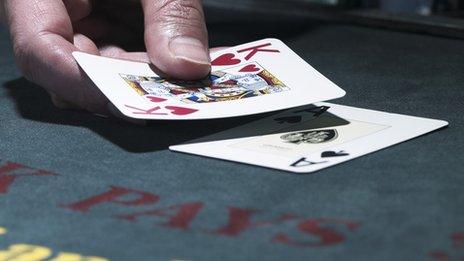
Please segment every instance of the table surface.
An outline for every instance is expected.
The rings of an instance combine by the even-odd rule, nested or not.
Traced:
[[[253,118],[178,123],[154,122],[145,127],[96,117],[88,113],[55,109],[42,89],[22,78],[15,66],[6,31],[0,31],[0,255],[8,254],[56,257],[68,253],[118,260],[433,260],[462,260],[464,256],[464,116],[464,42],[459,40],[336,24],[301,23],[284,23],[266,24],[257,22],[253,25],[225,24],[211,25],[211,42],[215,45],[231,45],[266,37],[280,38],[322,73],[347,91],[346,97],[333,101],[340,104],[450,121],[450,127],[375,153],[308,175],[300,175],[230,162],[170,152],[168,146],[248,122]]]

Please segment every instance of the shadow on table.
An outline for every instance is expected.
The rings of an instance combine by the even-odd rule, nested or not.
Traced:
[[[211,135],[277,114],[276,119],[267,119],[262,123],[249,125],[239,128],[235,131],[213,136],[213,140],[218,139],[231,139],[280,133],[285,125],[279,125],[285,116],[291,120],[295,118],[294,112],[283,112],[291,115],[282,115],[281,111],[249,116],[211,120],[179,121],[148,121],[146,126],[135,125],[118,119],[109,119],[98,117],[86,112],[80,111],[62,110],[53,106],[47,93],[36,85],[24,79],[20,78],[6,83],[4,87],[8,90],[8,94],[16,103],[17,110],[23,118],[35,121],[55,124],[86,127],[124,150],[136,153],[157,151],[167,149],[170,145],[181,144],[192,140],[211,141],[211,139],[204,139],[203,137]],[[286,132],[313,129],[348,124],[348,122],[329,113],[325,113],[323,119],[319,121],[302,122],[285,131]],[[303,106],[307,110],[311,110],[314,106]],[[296,112],[303,108],[295,108]]]
[[[27,119],[40,122],[64,125],[77,126],[82,126],[91,130],[125,150],[132,152],[147,152],[167,149],[169,145],[179,144],[189,140],[195,139],[243,124],[250,121],[255,120],[259,116],[234,118],[225,120],[193,121],[176,121],[172,122],[164,121],[149,121],[146,126],[137,125],[117,119],[108,119],[95,116],[87,112],[71,110],[62,110],[55,107],[51,102],[48,93],[38,86],[22,78],[5,83],[3,87],[7,89],[8,95],[15,101],[17,109],[21,116]]]

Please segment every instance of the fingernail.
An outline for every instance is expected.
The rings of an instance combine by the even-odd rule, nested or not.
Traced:
[[[200,40],[190,37],[177,37],[172,39],[169,46],[171,53],[173,57],[191,61],[196,63],[205,64],[210,64],[210,58],[206,51],[206,48]]]

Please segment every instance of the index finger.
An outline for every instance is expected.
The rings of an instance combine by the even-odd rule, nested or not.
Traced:
[[[208,47],[208,38],[201,0],[142,0],[142,5],[144,10],[145,22],[145,41],[148,54],[152,63],[162,71],[168,75],[178,78],[187,79],[192,79],[205,77],[209,72],[211,68]]]
[[[5,13],[9,24],[15,56],[18,64],[26,78],[42,86],[67,101],[72,101],[86,109],[94,111],[106,107],[106,101],[102,96],[89,82],[72,56],[72,52],[79,50],[73,43],[74,34],[70,18],[62,0],[5,0]]]

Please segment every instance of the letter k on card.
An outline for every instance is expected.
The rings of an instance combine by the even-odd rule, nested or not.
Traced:
[[[159,106],[152,107],[145,109],[139,108],[134,106],[126,105],[127,108],[132,109],[132,113],[136,115],[170,115],[170,114],[182,116],[188,115],[197,112],[198,110],[185,107],[173,106],[164,106],[163,108]]]
[[[259,53],[263,52],[268,53],[280,53],[279,49],[274,49],[271,38],[269,41],[270,42],[261,44],[253,43],[249,44],[250,46],[233,52],[225,53],[219,56],[212,61],[212,66],[225,66],[236,65],[249,60]],[[243,57],[240,57],[245,54],[247,54]]]

